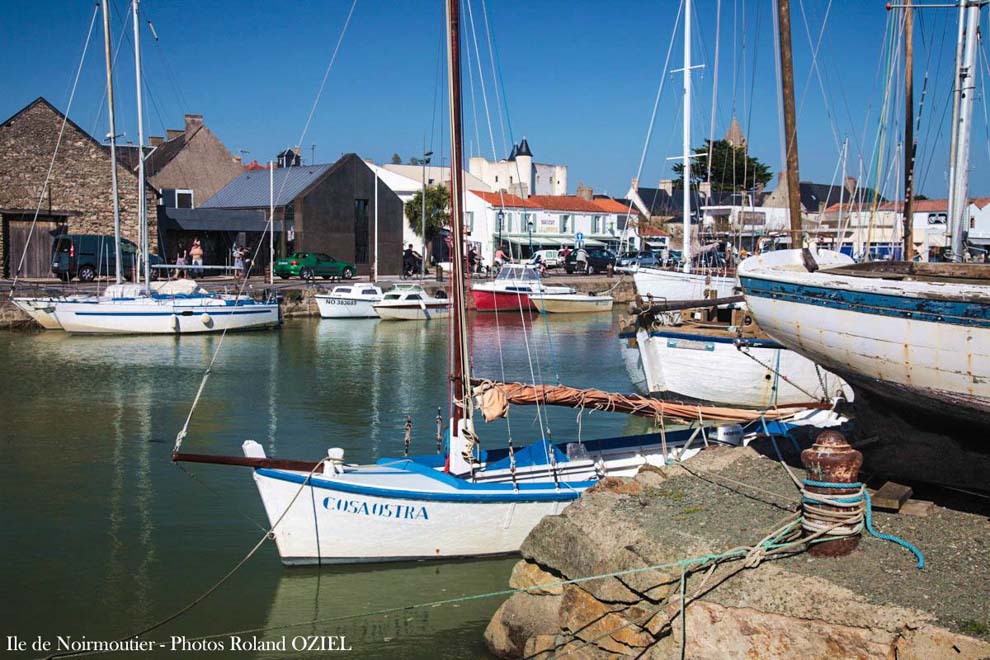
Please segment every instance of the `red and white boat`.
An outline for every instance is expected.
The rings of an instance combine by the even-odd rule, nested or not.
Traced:
[[[528,297],[532,294],[546,294],[551,295],[576,293],[573,288],[565,286],[546,286],[542,283],[539,272],[535,266],[527,264],[521,265],[508,264],[503,266],[494,280],[473,285],[471,292],[476,311],[507,311],[535,309]]]

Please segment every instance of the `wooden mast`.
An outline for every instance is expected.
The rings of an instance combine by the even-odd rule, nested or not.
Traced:
[[[786,156],[786,182],[789,202],[791,247],[801,247],[802,230],[796,119],[790,17],[789,0],[777,0],[780,61]]]
[[[905,0],[905,26],[904,30],[905,48],[905,89],[904,142],[906,151],[905,166],[903,222],[903,242],[902,259],[906,261],[913,261],[913,207],[914,173],[916,146],[914,139],[913,84],[913,17],[912,0]]]
[[[452,297],[450,378],[451,382],[450,427],[450,450],[448,456],[448,470],[455,474],[464,474],[470,470],[470,463],[464,460],[463,455],[470,452],[473,446],[472,402],[470,395],[470,367],[468,349],[467,312],[465,302],[465,272],[463,218],[462,118],[459,20],[459,0],[446,0],[447,30],[449,114],[451,147],[451,193],[450,198],[452,237]]]

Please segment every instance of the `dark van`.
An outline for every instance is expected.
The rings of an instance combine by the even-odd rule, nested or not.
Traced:
[[[68,281],[76,277],[81,281],[92,281],[99,277],[113,277],[116,269],[115,258],[114,237],[106,235],[65,234],[58,237],[53,247],[52,260],[52,272],[63,281]],[[138,248],[132,241],[121,239],[122,274],[129,279],[138,260]],[[150,261],[152,265],[161,263],[161,259],[152,253]],[[152,277],[157,278],[157,271],[152,269]]]

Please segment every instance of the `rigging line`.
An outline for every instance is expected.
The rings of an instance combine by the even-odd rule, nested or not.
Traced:
[[[82,70],[91,40],[97,16],[99,12],[98,4],[94,9],[72,85],[69,98],[46,175],[38,197],[38,201],[19,262],[12,281],[10,291],[13,292],[16,287],[27,256],[27,250],[36,227],[39,214],[44,201],[45,194],[48,190],[55,163],[64,134]]]
[[[712,98],[710,117],[710,128],[707,161],[707,181],[709,185],[709,190],[712,180],[712,159],[715,130],[718,87],[719,59],[721,12],[722,2],[718,0],[716,6],[716,22],[715,45],[713,71]]]
[[[465,49],[466,65],[469,77],[469,85],[471,105],[472,121],[475,134],[475,143],[477,151],[472,150],[471,156],[476,154],[481,155],[481,142],[479,130],[476,102],[475,83],[472,65],[471,64],[471,47]]]
[[[151,16],[146,8],[142,10],[147,18],[147,24],[152,34],[154,40],[157,46],[155,50],[163,64],[170,83],[176,95],[176,100],[181,103],[183,108],[189,108],[186,98],[178,84],[174,71],[167,56],[167,50],[161,44]]]
[[[832,131],[837,151],[841,148],[838,130],[819,63],[819,55],[833,0],[828,1],[817,43],[814,43],[805,7],[804,0],[800,0],[799,3],[806,34],[813,53],[811,66],[819,85],[829,125]],[[812,77],[809,73],[809,86]]]
[[[435,132],[438,115],[441,123],[443,120],[442,116],[443,114],[442,109],[438,107],[441,94],[441,86],[440,82],[442,69],[443,53],[443,39],[438,40],[437,65],[435,72],[433,108],[431,114],[431,123],[429,145],[429,150],[433,151],[435,144]],[[442,156],[441,158],[441,167],[442,165]]]
[[[497,160],[497,152],[486,90],[477,39],[474,20],[471,0],[467,0],[466,2],[472,39],[477,57],[475,58],[478,69],[479,81],[479,85],[481,89],[483,102],[493,156],[493,160]]]
[[[184,439],[188,434],[188,429],[193,415],[197,407],[223,345],[229,326],[225,326],[221,333],[190,408],[182,427],[177,434],[173,451],[178,453]],[[297,144],[303,144],[311,121],[342,42],[345,35],[358,0],[353,0],[319,88],[304,129]],[[257,262],[257,258],[265,242],[265,237],[268,233],[274,231],[274,215],[269,218],[265,231],[262,234],[256,247],[246,274],[238,287],[234,301],[235,305],[241,300],[250,278],[251,273]],[[274,201],[278,202],[288,181],[288,177],[283,177],[279,190]]]
[[[506,141],[506,130],[503,120],[503,103],[500,99],[499,84],[500,78],[497,73],[495,62],[495,54],[493,46],[493,37],[488,15],[486,0],[481,0],[482,16],[484,24],[488,47],[492,72],[492,83],[500,126],[503,144],[503,148],[508,154],[508,144]],[[508,111],[508,107],[505,103],[505,113],[507,116]]]
[[[931,129],[925,130],[924,140],[919,136],[918,143],[927,145],[922,156],[916,156],[916,160],[920,162],[916,167],[916,181],[919,187],[923,187],[934,156],[936,146],[941,138],[946,113],[951,96],[947,97],[940,120],[933,125],[938,129],[934,140],[929,140]],[[929,51],[929,62],[932,51],[938,50],[939,54],[934,77],[936,87],[941,77],[941,70],[944,59],[943,54],[949,23],[947,19],[943,23],[943,29],[938,49],[934,49],[934,32],[927,47]],[[925,87],[923,93],[923,100],[927,90],[929,74],[929,67],[926,63],[925,80]],[[924,175],[919,179],[917,171],[924,168]],[[924,11],[918,15],[924,18]],[[927,159],[927,163],[921,162]]]

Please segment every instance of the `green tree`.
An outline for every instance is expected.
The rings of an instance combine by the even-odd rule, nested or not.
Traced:
[[[765,184],[771,180],[772,174],[770,168],[753,156],[748,155],[746,148],[741,146],[735,146],[724,140],[714,141],[706,140],[704,145],[694,149],[695,157],[692,161],[691,176],[691,184],[695,185],[709,180],[709,149],[711,148],[711,178],[713,192],[731,192],[752,189],[758,184]],[[673,184],[677,187],[683,187],[683,164],[676,164],[673,168],[677,178]]]
[[[394,164],[401,164],[402,160],[399,154],[397,153],[393,153],[391,157],[391,163]]]
[[[428,244],[445,225],[449,224],[449,212],[450,198],[448,189],[442,185],[426,186],[426,215],[425,240]],[[405,213],[410,227],[418,234],[423,234],[423,191],[417,191],[413,197],[405,206]]]

